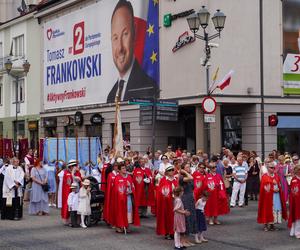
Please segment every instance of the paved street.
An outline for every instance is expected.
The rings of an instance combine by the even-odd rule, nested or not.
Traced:
[[[28,216],[25,209],[25,215],[22,221],[0,221],[0,249],[106,249],[137,249],[141,250],[148,249],[154,250],[159,249],[173,249],[173,241],[167,241],[162,238],[155,235],[155,222],[154,218],[146,219],[142,220],[143,227],[133,229],[131,233],[125,236],[115,233],[105,225],[101,223],[97,226],[85,230],[80,228],[76,229],[69,228],[61,224],[58,210],[52,208],[50,216],[42,217]],[[208,243],[189,248],[192,249],[228,249],[232,250],[243,249],[259,249],[286,250],[299,249],[300,245],[300,241],[290,237],[285,225],[281,225],[281,230],[277,232],[263,232],[261,226],[256,223],[256,212],[257,202],[252,202],[248,208],[234,208],[229,216],[221,218],[222,225],[218,226],[210,226],[207,233]]]

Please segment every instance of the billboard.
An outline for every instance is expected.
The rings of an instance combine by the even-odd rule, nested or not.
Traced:
[[[300,0],[287,0],[283,2],[283,54],[284,59],[283,72],[283,93],[286,95],[300,95],[300,13]]]
[[[44,23],[43,31],[44,35],[44,55],[43,70],[44,110],[112,102],[119,96],[121,101],[126,101],[130,98],[151,98],[156,93],[156,89],[159,83],[158,28],[158,1],[130,0],[104,0]]]

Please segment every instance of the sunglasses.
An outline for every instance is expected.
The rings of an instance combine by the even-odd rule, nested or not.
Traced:
[[[216,167],[211,167],[211,169],[216,169]]]
[[[176,170],[172,169],[170,170],[166,171],[168,172],[171,172]]]
[[[275,167],[268,167],[271,169],[275,169]]]

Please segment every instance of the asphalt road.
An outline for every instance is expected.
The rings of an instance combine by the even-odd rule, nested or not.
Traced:
[[[63,226],[60,220],[59,210],[51,209],[51,216],[28,216],[27,207],[24,207],[24,219],[20,221],[0,221],[0,249],[48,249],[52,250],[59,249],[97,249],[126,250],[133,249],[140,250],[173,249],[173,241],[167,241],[155,234],[155,221],[154,217],[142,220],[142,227],[138,228],[133,228],[131,233],[126,235],[116,233],[101,222],[97,226],[86,229],[77,228],[75,229]],[[285,250],[300,250],[300,240],[290,237],[285,223],[281,225],[279,231],[269,232],[262,232],[262,226],[256,223],[256,218],[257,202],[252,201],[248,208],[236,208],[232,209],[230,215],[219,218],[223,225],[213,226],[209,226],[206,235],[210,242],[192,247],[188,249],[227,249],[234,250],[241,249],[252,250],[256,249]]]

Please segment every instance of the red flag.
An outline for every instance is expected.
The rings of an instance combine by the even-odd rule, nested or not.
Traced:
[[[232,69],[222,80],[222,81],[219,82],[217,88],[221,89],[222,90],[226,87],[230,85],[231,78],[234,72]]]

